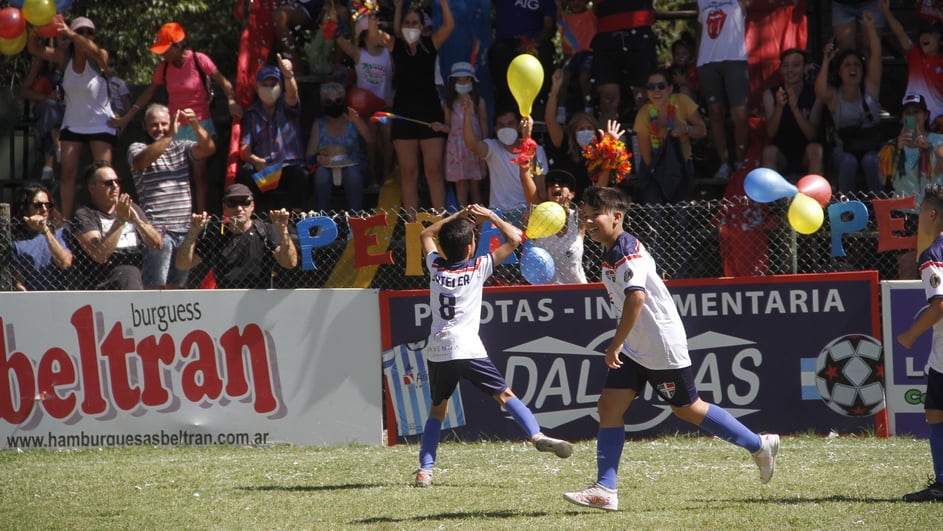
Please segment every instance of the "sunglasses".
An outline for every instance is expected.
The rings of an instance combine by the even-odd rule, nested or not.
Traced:
[[[76,33],[83,36],[93,36],[95,35],[95,31],[90,29],[86,29],[82,28],[84,29],[80,29],[75,32]]]
[[[346,103],[344,102],[346,101],[342,98],[337,98],[329,100],[325,100],[324,105],[338,105]]]
[[[247,207],[252,204],[252,198],[243,198],[241,199],[228,199],[224,201],[224,205],[229,208],[235,208],[240,206],[243,207]]]
[[[50,209],[52,208],[53,204],[52,202],[35,201],[31,203],[33,207],[34,208],[38,210],[43,208]]]
[[[118,179],[108,179],[110,180],[106,180],[98,181],[101,185],[109,188],[116,187],[120,184]]]
[[[648,90],[665,90],[668,86],[669,85],[665,82],[660,82],[656,83],[647,83],[644,87]]]

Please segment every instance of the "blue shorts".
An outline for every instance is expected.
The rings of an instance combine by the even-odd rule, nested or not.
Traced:
[[[569,74],[585,72],[591,72],[593,60],[593,51],[582,51],[576,53],[570,58],[568,60],[565,70]]]
[[[936,372],[932,369],[928,369],[927,382],[927,391],[924,409],[930,409],[943,410],[943,373]]]
[[[142,270],[143,283],[145,287],[156,287],[167,286],[185,289],[189,271],[177,269],[174,262],[177,251],[186,237],[186,232],[169,232],[162,233],[162,249],[158,250],[148,248],[144,250]]]
[[[503,377],[494,365],[490,358],[476,358],[427,363],[430,385],[430,393],[433,406],[437,405],[451,397],[460,379],[466,379],[477,388],[491,396],[497,395],[509,388]]]
[[[833,1],[831,18],[833,27],[847,24],[862,19],[863,12],[871,12],[874,18],[874,23],[876,28],[883,28],[886,24],[885,18],[879,6],[878,0],[869,0],[852,5],[843,4]]]
[[[691,366],[678,369],[655,370],[646,368],[624,354],[620,354],[620,359],[624,364],[618,369],[609,369],[604,387],[612,389],[631,389],[638,395],[643,394],[645,383],[650,383],[655,390],[665,401],[674,406],[682,407],[690,405],[698,399],[698,393],[696,388],[694,374]]]

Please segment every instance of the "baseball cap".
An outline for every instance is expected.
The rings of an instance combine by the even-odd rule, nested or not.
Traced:
[[[160,55],[164,54],[173,44],[183,41],[186,37],[186,33],[181,25],[175,22],[170,22],[165,24],[159,29],[154,43],[149,49],[154,53]]]
[[[545,185],[549,187],[554,184],[559,184],[562,186],[568,187],[571,191],[575,191],[576,187],[576,180],[572,173],[568,171],[558,169],[554,169],[549,171],[545,177]]]
[[[96,29],[94,24],[89,18],[85,17],[76,17],[70,24],[70,28],[73,32],[83,28],[94,30]]]
[[[902,101],[903,106],[911,105],[915,105],[919,106],[922,110],[927,110],[927,107],[925,99],[921,94],[913,93],[909,93],[905,95]]]
[[[266,80],[264,79],[274,78],[281,81],[282,77],[281,71],[278,67],[271,65],[265,65],[260,68],[257,73],[256,77],[256,81],[259,82]]]
[[[224,191],[222,199],[224,200],[237,197],[247,197],[252,198],[253,196],[252,192],[246,185],[240,184],[233,184],[226,187]]]
[[[473,65],[468,62],[457,62],[453,63],[449,77],[455,77],[468,76],[472,77],[475,81],[479,81],[475,74],[475,70]]]

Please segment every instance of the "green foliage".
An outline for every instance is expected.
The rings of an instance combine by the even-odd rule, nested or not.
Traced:
[[[902,494],[922,489],[931,466],[927,440],[846,436],[831,439],[815,435],[784,437],[776,474],[769,485],[760,485],[753,461],[745,451],[718,439],[682,436],[627,442],[622,456],[619,482],[620,512],[610,513],[573,506],[563,501],[562,492],[584,488],[595,479],[595,442],[578,442],[572,457],[563,461],[521,442],[445,443],[439,448],[434,487],[423,489],[409,487],[417,461],[417,446],[375,447],[362,446],[241,448],[233,447],[145,447],[59,451],[0,451],[0,517],[10,529],[509,529],[938,529],[943,518],[943,504],[908,505],[899,501]]]

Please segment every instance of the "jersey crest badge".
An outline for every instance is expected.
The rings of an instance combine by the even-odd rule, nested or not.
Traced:
[[[676,391],[676,387],[674,382],[664,382],[657,385],[658,392],[667,399],[670,399],[674,397]]]

